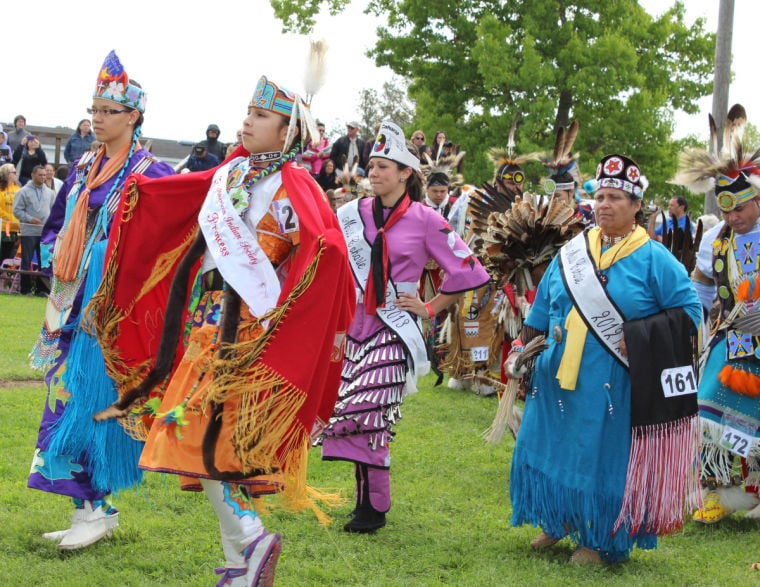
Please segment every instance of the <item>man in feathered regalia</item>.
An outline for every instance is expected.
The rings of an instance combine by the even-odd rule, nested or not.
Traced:
[[[714,523],[737,510],[751,509],[749,516],[760,517],[758,493],[760,486],[760,375],[760,229],[760,149],[750,155],[741,143],[746,117],[744,108],[737,104],[729,111],[724,134],[723,151],[718,155],[716,125],[710,115],[712,150],[693,149],[682,154],[675,183],[686,186],[697,194],[713,189],[724,220],[705,234],[700,247],[692,280],[704,307],[714,302],[710,318],[710,335],[702,359],[702,370],[698,393],[699,412],[703,428],[701,454],[703,494],[703,507],[694,513],[695,521],[708,524]],[[741,459],[741,476],[732,475],[734,459]]]
[[[493,185],[483,185],[484,191],[476,190],[470,196],[467,214],[470,219],[469,231],[471,246],[493,278],[489,284],[465,297],[458,307],[458,314],[452,316],[451,342],[445,364],[454,380],[449,386],[456,386],[460,378],[478,371],[492,370],[491,377],[505,379],[500,367],[508,342],[517,335],[545,268],[558,249],[582,228],[571,204],[560,198],[536,196],[522,191],[525,178],[523,163],[541,158],[538,152],[516,157],[513,150],[515,125],[513,124],[506,150],[492,150],[490,154],[496,166]],[[557,169],[569,168],[572,159],[569,155],[578,130],[577,123],[558,131],[552,158]],[[494,386],[480,382],[480,393],[491,391]],[[492,334],[486,341],[480,331]]]
[[[465,151],[459,152],[457,147],[457,152],[448,154],[441,153],[434,159],[426,151],[421,158],[420,170],[425,180],[425,193],[424,204],[435,210],[445,218],[448,216],[451,206],[450,194],[454,191],[458,191],[463,182],[463,176],[455,171],[465,156]],[[423,320],[423,329],[426,342],[430,350],[431,358],[431,367],[437,376],[437,386],[443,381],[443,373],[439,370],[440,355],[435,349],[442,327],[448,312],[444,310],[432,318]],[[440,285],[444,277],[442,270],[434,260],[430,259],[425,267],[420,283],[418,293],[421,299],[427,302],[438,294]]]
[[[492,277],[490,283],[463,295],[451,311],[441,330],[440,339],[445,356],[441,365],[450,375],[448,386],[454,389],[471,389],[480,395],[493,395],[496,391],[492,384],[480,379],[499,378],[502,349],[505,331],[502,313],[505,297],[500,273],[488,269]],[[511,127],[506,149],[492,149],[488,154],[495,166],[493,182],[482,184],[482,191],[470,185],[463,186],[449,213],[449,220],[453,227],[472,248],[486,229],[491,212],[508,210],[522,193],[525,176],[522,166],[525,162],[539,159],[538,154],[517,155],[514,150],[517,119]]]
[[[580,201],[579,193],[580,175],[578,167],[578,154],[572,155],[570,151],[574,143],[579,127],[578,121],[573,121],[567,129],[561,127],[558,132],[552,156],[543,161],[543,163],[550,175],[544,182],[544,189],[546,194],[554,198],[561,198],[569,205],[573,207],[575,214],[579,219],[584,227],[591,225],[594,221],[594,213],[592,207]]]

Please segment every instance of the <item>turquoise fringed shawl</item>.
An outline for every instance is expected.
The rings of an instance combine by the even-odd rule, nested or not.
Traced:
[[[142,473],[137,466],[143,443],[135,440],[127,434],[116,419],[95,423],[93,415],[109,406],[119,398],[115,384],[107,374],[102,353],[96,339],[82,327],[81,320],[86,320],[86,312],[83,312],[76,326],[67,358],[63,381],[65,389],[71,394],[63,413],[52,433],[48,453],[55,455],[71,455],[90,470],[92,486],[98,491],[109,492],[131,487],[141,483]],[[82,308],[85,308],[101,283],[107,240],[102,240],[93,245],[83,295]]]

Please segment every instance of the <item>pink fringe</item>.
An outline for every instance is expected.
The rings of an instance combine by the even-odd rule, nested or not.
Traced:
[[[659,536],[674,533],[683,526],[684,512],[690,513],[702,506],[701,499],[699,467],[700,432],[699,417],[695,415],[672,422],[636,428],[632,430],[631,449],[621,510],[613,529],[613,535],[623,526],[632,536],[642,531]]]

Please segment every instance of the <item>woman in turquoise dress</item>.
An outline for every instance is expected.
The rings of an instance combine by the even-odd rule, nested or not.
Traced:
[[[587,327],[597,311],[601,314],[608,311],[595,305],[584,314],[584,302],[596,293],[609,299],[612,314],[619,312],[621,334],[623,322],[651,316],[670,308],[682,307],[697,328],[702,310],[684,267],[659,243],[650,240],[635,220],[640,213],[644,184],[636,163],[620,155],[609,155],[602,160],[597,171],[596,213],[598,226],[573,239],[582,257],[584,249],[590,261],[585,265],[573,263],[572,246],[553,260],[540,283],[534,303],[506,364],[515,373],[515,360],[523,344],[540,334],[546,334],[548,347],[538,357],[525,405],[525,410],[511,464],[510,491],[513,509],[512,526],[529,523],[544,530],[531,544],[533,548],[547,548],[568,535],[578,547],[572,557],[573,562],[613,562],[627,559],[633,547],[656,548],[657,536],[642,528],[633,533],[615,527],[623,506],[631,443],[631,377],[624,363],[628,353],[622,335],[608,347],[600,340],[617,329]],[[589,276],[594,283],[580,289],[575,284]],[[573,300],[581,300],[580,311]]]

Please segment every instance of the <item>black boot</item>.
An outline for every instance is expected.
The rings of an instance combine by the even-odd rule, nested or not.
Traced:
[[[354,511],[352,520],[344,526],[344,531],[355,533],[366,533],[373,532],[386,525],[386,517],[384,512],[379,512],[372,507],[369,496],[369,483],[368,479],[367,466],[362,464],[356,464],[357,476],[357,506]]]
[[[349,517],[354,517],[357,513],[359,509],[361,501],[362,476],[360,463],[355,463],[356,500],[354,509],[349,513]]]

